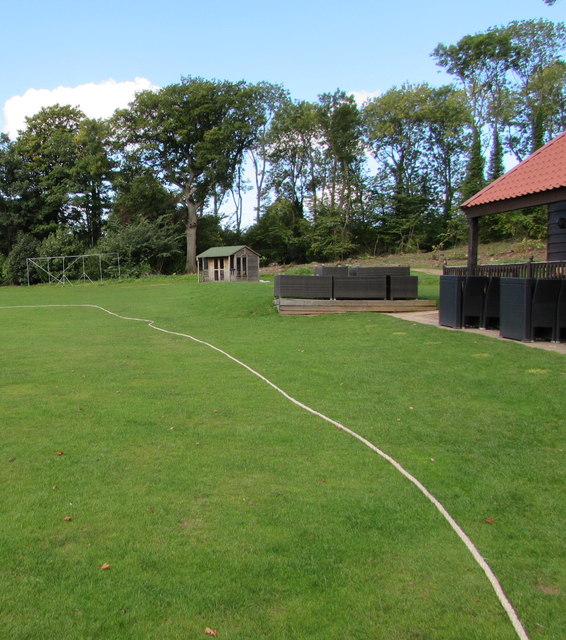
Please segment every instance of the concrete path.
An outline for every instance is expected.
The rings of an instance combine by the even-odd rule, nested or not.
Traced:
[[[438,310],[433,311],[397,313],[392,313],[386,314],[398,318],[421,324],[432,325],[444,330],[455,331],[464,331],[478,334],[501,340],[507,340],[510,342],[515,342],[529,347],[541,349],[558,353],[566,354],[566,343],[554,343],[542,341],[526,342],[513,341],[503,338],[499,335],[499,331],[480,329],[455,329],[439,325],[438,320]]]

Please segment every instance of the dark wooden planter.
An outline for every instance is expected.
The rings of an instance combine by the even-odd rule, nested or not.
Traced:
[[[418,299],[418,276],[402,275],[388,275],[388,298],[392,300],[409,299]]]
[[[440,279],[439,325],[455,328],[462,328],[462,301],[463,289],[465,278],[464,276],[450,275],[442,275]]]
[[[488,278],[488,282],[485,294],[484,312],[481,327],[485,329],[493,329],[498,330],[500,327],[500,277],[494,276]]]
[[[470,276],[465,279],[462,298],[462,326],[467,327],[479,328],[484,325],[484,318],[486,295],[489,279],[481,276]]]
[[[410,266],[382,266],[380,267],[350,267],[350,276],[363,277],[388,276],[410,276]]]
[[[532,341],[532,303],[535,280],[531,278],[512,278],[502,277],[500,285],[500,332],[502,337],[523,341]]]
[[[332,299],[332,276],[318,276],[320,277],[293,275],[276,275],[274,285],[274,295],[278,298],[299,298],[322,299]]]
[[[561,342],[566,342],[566,279],[562,283],[561,289],[558,300],[557,307],[556,339]]]
[[[347,266],[325,266],[323,265],[315,267],[314,272],[314,276],[331,276],[346,277],[351,274],[349,273],[351,269]]]
[[[532,305],[532,332],[531,339],[536,340],[547,340],[558,341],[557,319],[558,303],[562,285],[561,280],[547,279],[538,279],[535,283]]]
[[[350,299],[365,300],[387,299],[387,279],[385,276],[369,277],[340,277],[336,276],[333,278],[334,284],[334,288],[333,297],[338,300]]]

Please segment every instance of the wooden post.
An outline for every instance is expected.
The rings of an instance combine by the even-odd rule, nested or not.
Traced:
[[[467,274],[472,276],[477,266],[478,252],[478,217],[468,217],[469,227],[468,249],[467,266]]]

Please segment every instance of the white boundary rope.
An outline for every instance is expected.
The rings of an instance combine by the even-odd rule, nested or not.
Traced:
[[[188,334],[167,330],[157,326],[150,320],[123,316],[97,305],[85,304],[37,305],[0,306],[1,309],[62,308],[68,307],[91,308],[97,309],[120,319],[147,323],[149,327],[166,334],[182,337],[203,345],[219,353],[239,365],[264,382],[295,405],[329,423],[352,436],[376,453],[389,463],[415,486],[437,509],[467,548],[476,562],[484,572],[501,604],[513,626],[517,635],[520,640],[530,640],[519,618],[492,569],[481,555],[476,547],[468,536],[439,501],[433,496],[423,484],[394,459],[365,438],[342,424],[304,404],[290,395],[253,368],[221,349],[209,343]]]

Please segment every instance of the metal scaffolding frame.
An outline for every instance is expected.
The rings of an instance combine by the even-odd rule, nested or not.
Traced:
[[[103,260],[110,260],[112,256],[115,256],[114,260],[117,267],[117,278],[120,279],[120,257],[118,253],[108,253],[104,254],[89,254],[62,256],[35,257],[26,259],[27,275],[27,282],[30,287],[30,268],[35,268],[50,284],[55,283],[63,286],[66,284],[73,284],[69,276],[79,268],[80,274],[76,280],[93,282],[92,276],[100,282],[103,280]],[[96,276],[93,271],[97,272]]]

